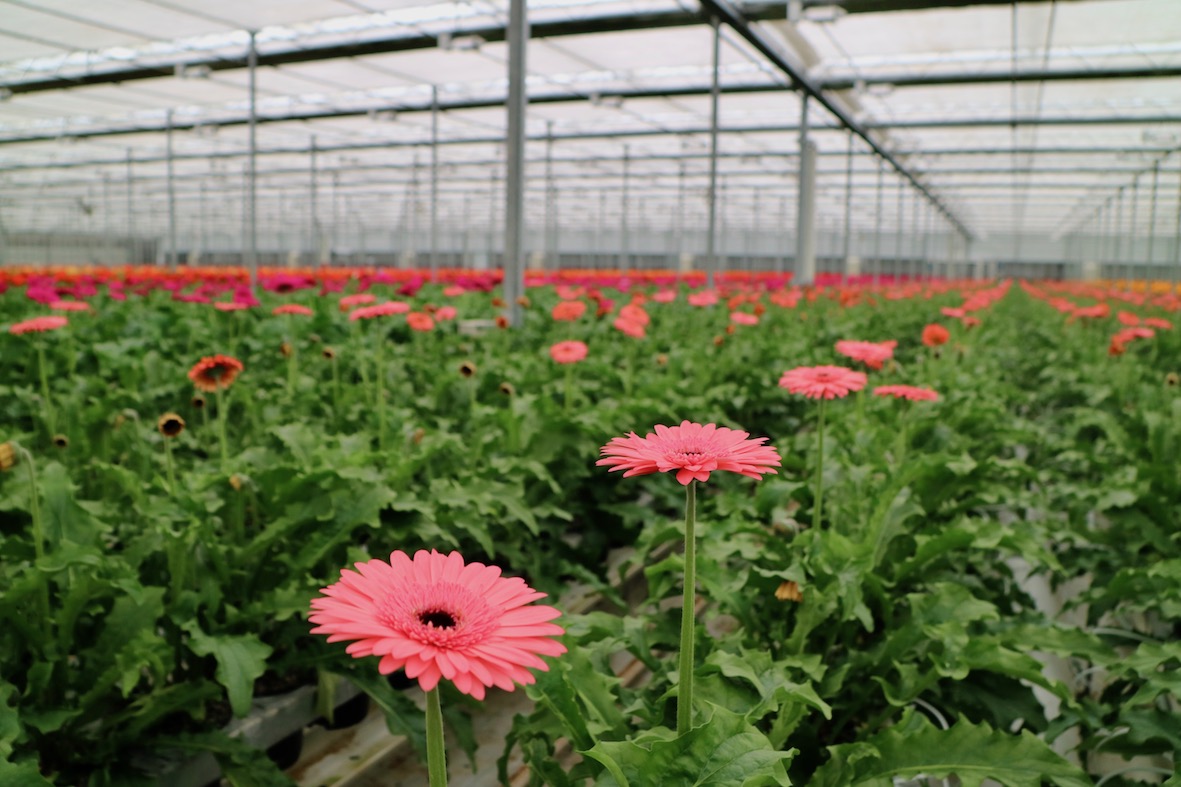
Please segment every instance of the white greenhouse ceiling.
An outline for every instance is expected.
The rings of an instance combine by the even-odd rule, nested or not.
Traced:
[[[709,168],[713,15],[726,9],[747,24],[721,23],[718,175],[724,220],[737,227],[779,223],[797,198],[802,95],[783,63],[810,83],[808,133],[819,149],[816,210],[821,226],[934,223],[980,238],[1012,232],[1059,236],[1120,207],[1118,230],[1135,234],[1170,223],[1181,198],[1181,2],[1177,0],[1027,0],[1020,2],[945,0],[798,0],[736,3],[731,0],[529,0],[527,217],[575,228],[642,206],[642,224],[671,232],[703,215]],[[183,221],[234,227],[240,220],[250,140],[249,49],[253,31],[257,57],[255,110],[259,219],[277,226],[305,222],[318,194],[371,226],[392,225],[423,209],[434,154],[437,209],[444,225],[495,224],[504,170],[508,0],[425,2],[400,0],[0,0],[0,226],[21,231],[158,229],[166,223],[169,168]],[[826,103],[859,128],[852,135]]]

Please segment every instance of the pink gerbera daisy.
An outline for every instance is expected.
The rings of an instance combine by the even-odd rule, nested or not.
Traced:
[[[374,303],[377,297],[371,293],[358,293],[356,294],[348,295],[341,298],[338,304],[339,308],[342,312],[346,312],[355,307]]]
[[[880,370],[886,360],[892,358],[897,342],[892,340],[878,343],[865,341],[841,340],[835,344],[836,352],[849,358],[864,363],[869,369]]]
[[[823,399],[843,398],[851,392],[861,390],[867,384],[867,376],[863,373],[844,367],[825,365],[813,367],[799,367],[785,372],[779,381],[779,386],[793,393],[798,393],[810,398]]]
[[[561,612],[549,606],[525,606],[546,595],[531,589],[522,579],[501,577],[501,569],[476,562],[466,564],[458,551],[447,555],[419,550],[412,559],[400,550],[392,553],[388,563],[377,559],[355,564],[357,571],[341,570],[341,580],[321,590],[324,596],[312,600],[310,621],[317,624],[312,633],[329,635],[328,642],[351,641],[346,651],[355,657],[380,656],[379,672],[386,675],[404,667],[407,677],[417,680],[424,691],[432,691],[443,677],[449,680],[462,692],[483,700],[487,687],[496,686],[507,690],[536,681],[529,669],[548,670],[548,666],[539,656],[560,656],[567,648],[552,638],[565,632],[552,622]]]
[[[59,329],[67,325],[68,321],[66,317],[58,316],[41,316],[13,324],[9,329],[10,333],[16,335],[32,332],[45,332]]]
[[[412,310],[408,303],[396,301],[391,301],[369,306],[358,308],[352,311],[349,315],[349,321],[356,321],[362,319],[372,319],[377,317],[408,313]]]
[[[645,325],[623,316],[619,316],[613,323],[614,327],[618,330],[627,335],[634,338],[641,339],[645,337],[646,333]]]
[[[701,425],[686,420],[674,427],[657,425],[654,432],[641,438],[633,432],[625,437],[616,437],[600,449],[602,457],[595,464],[609,467],[611,471],[624,470],[624,477],[674,471],[678,482],[687,486],[692,480],[707,481],[712,471],[727,471],[758,479],[765,473],[775,474],[773,467],[780,467],[780,458],[775,447],[763,445],[768,438],[750,438],[749,433],[709,424]]]
[[[562,341],[551,346],[549,351],[552,359],[559,364],[569,364],[576,363],[586,358],[588,353],[588,348],[586,344],[580,341]]]
[[[49,304],[50,308],[57,311],[68,311],[83,312],[91,310],[90,304],[84,302],[67,300],[56,300]]]
[[[912,401],[934,401],[938,399],[938,393],[932,389],[906,385],[888,385],[875,387],[872,394],[879,397],[891,396]]]
[[[237,301],[232,301],[228,302],[217,302],[213,304],[215,309],[226,312],[246,310],[250,308],[249,304],[244,303]]]
[[[736,324],[751,326],[759,324],[759,318],[757,315],[745,312],[735,311],[730,314],[730,321]]]
[[[298,304],[284,304],[273,308],[272,315],[293,315],[310,316],[314,314],[313,310],[308,307]]]

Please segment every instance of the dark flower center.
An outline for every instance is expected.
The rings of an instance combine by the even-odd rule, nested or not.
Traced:
[[[431,626],[442,629],[448,629],[453,628],[458,624],[455,619],[448,611],[437,609],[423,611],[418,613],[418,619],[422,624]]]
[[[170,436],[179,434],[183,427],[181,423],[178,419],[166,419],[162,425],[162,429],[165,434]]]

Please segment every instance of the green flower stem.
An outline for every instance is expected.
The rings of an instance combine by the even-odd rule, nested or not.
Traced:
[[[216,387],[216,397],[218,410],[219,436],[221,463],[221,471],[225,474],[228,470],[228,450],[227,427],[227,406],[228,395],[223,393],[223,387]]]
[[[332,376],[333,388],[333,414],[336,419],[339,419],[341,415],[341,388],[338,358],[334,357],[330,360]]]
[[[446,787],[447,781],[446,755],[441,707],[438,687],[426,693],[427,704],[426,711],[426,734],[429,787]]]
[[[46,418],[50,439],[57,433],[56,416],[50,392],[44,347],[41,341],[36,341],[40,381]]]
[[[813,530],[818,530],[821,524],[823,495],[824,443],[825,415],[825,401],[822,397],[819,401],[818,432],[818,443],[817,464],[815,484],[815,495],[812,526]]]
[[[289,352],[288,359],[288,368],[287,393],[289,401],[294,402],[297,376],[298,371],[297,364],[297,354],[293,329],[292,318],[290,315],[286,315],[286,322]]]
[[[385,448],[386,420],[385,391],[385,374],[383,358],[384,331],[377,333],[375,356],[375,401],[374,405],[378,416],[378,449],[383,452]]]
[[[567,364],[566,368],[564,392],[564,413],[568,415],[571,411],[572,401],[573,373],[574,364]]]
[[[39,488],[35,468],[35,464],[31,453],[22,447],[18,447],[21,458],[28,468],[28,472],[30,488],[30,511],[34,544],[35,562],[40,562],[46,553],[43,521],[40,503]],[[53,620],[50,611],[48,577],[43,577],[40,583],[38,603],[39,603],[42,619],[47,626],[53,626]]]
[[[163,441],[165,449],[165,461],[168,484],[170,494],[175,494],[177,487],[174,470],[174,466],[172,454],[171,441],[169,437],[164,437]]]
[[[681,635],[678,671],[679,677],[677,707],[677,734],[684,735],[691,729],[692,719],[694,665],[696,586],[695,543],[695,494],[696,480],[692,480],[686,487],[684,570]]]
[[[904,462],[908,447],[909,439],[909,408],[905,408],[899,420],[898,439],[898,447],[896,453],[896,464],[901,468]]]

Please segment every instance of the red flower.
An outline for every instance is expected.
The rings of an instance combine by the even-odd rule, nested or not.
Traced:
[[[873,395],[882,397],[889,396],[915,401],[934,401],[939,398],[937,392],[931,389],[906,385],[887,385],[874,388]]]
[[[836,342],[835,347],[836,352],[854,360],[862,362],[870,369],[880,370],[886,360],[892,358],[897,342],[892,340],[879,343],[849,340],[841,340]]]
[[[57,316],[41,316],[13,324],[9,329],[10,334],[18,335],[30,332],[45,332],[59,329],[66,326],[68,323],[67,317]]]
[[[507,329],[510,325],[509,321],[507,317],[503,315],[498,315],[495,320],[496,326],[501,329]]]
[[[799,367],[785,372],[779,381],[779,386],[793,393],[801,394],[809,398],[824,399],[843,398],[851,392],[860,390],[867,384],[867,377],[864,373],[843,367],[825,365],[813,367]]]
[[[434,329],[435,324],[430,315],[423,312],[411,312],[406,315],[407,325],[413,330],[421,332],[428,332]]]
[[[243,364],[235,358],[223,355],[216,355],[203,358],[190,369],[188,376],[198,390],[213,392],[220,388],[228,388],[233,382],[236,377],[244,368]]]
[[[923,344],[929,347],[935,347],[946,343],[950,338],[950,333],[946,328],[938,324],[932,323],[924,327],[922,333],[922,340]]]
[[[614,327],[623,333],[634,338],[641,339],[645,337],[646,333],[644,325],[638,322],[634,321],[620,315],[613,323]]]
[[[551,346],[549,351],[551,356],[554,361],[560,364],[567,364],[579,362],[587,357],[588,352],[588,348],[585,343],[578,341],[562,341]]]
[[[339,581],[321,590],[324,596],[312,600],[309,620],[317,625],[311,633],[328,634],[328,642],[351,641],[346,651],[354,657],[380,656],[378,671],[385,675],[401,669],[425,691],[433,690],[441,679],[448,679],[462,692],[483,700],[487,687],[496,686],[512,692],[517,684],[530,684],[536,681],[529,669],[549,669],[539,656],[560,656],[567,648],[552,638],[565,632],[552,622],[561,612],[549,606],[526,606],[546,595],[531,589],[521,578],[502,578],[500,568],[475,562],[466,565],[458,551],[447,555],[419,550],[412,559],[399,550],[392,553],[388,563],[378,559],[355,564],[357,571],[343,570]]]
[[[1144,319],[1143,325],[1148,327],[1165,330],[1170,330],[1173,328],[1173,324],[1169,321],[1162,318],[1152,317]]]
[[[274,315],[295,315],[310,316],[314,314],[313,310],[305,306],[298,304],[285,304],[274,308],[271,313]]]
[[[611,471],[624,470],[624,477],[674,471],[678,482],[685,486],[694,480],[706,482],[713,471],[729,471],[757,479],[767,473],[777,473],[771,468],[780,466],[780,458],[775,447],[763,445],[768,438],[750,438],[749,433],[709,424],[702,425],[685,420],[675,427],[655,426],[655,431],[642,438],[633,432],[625,437],[616,437],[600,449],[602,457],[595,464],[609,467]]]
[[[578,300],[564,300],[555,305],[551,313],[552,318],[556,321],[575,321],[581,318],[585,314],[587,307],[585,302]]]
[[[646,311],[640,306],[634,303],[630,303],[620,308],[619,317],[638,324],[643,327],[649,326],[650,318]]]

